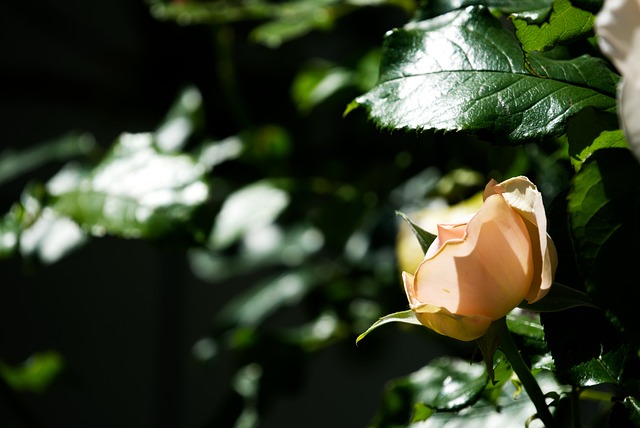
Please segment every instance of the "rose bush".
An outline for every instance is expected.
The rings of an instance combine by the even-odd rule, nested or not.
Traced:
[[[640,4],[640,0],[606,0],[597,17],[595,26],[599,45],[602,51],[613,63],[623,78],[618,90],[619,104],[618,108],[623,128],[629,144],[636,156],[640,159]]]
[[[555,247],[546,230],[546,217],[541,194],[532,182],[522,176],[509,179],[499,184],[493,180],[487,184],[483,194],[484,202],[481,208],[470,220],[458,223],[438,225],[437,237],[428,249],[414,276],[404,271],[402,276],[409,304],[420,323],[441,334],[465,341],[477,339],[485,333],[493,321],[500,319],[524,300],[530,303],[536,302],[545,296],[551,286],[557,265],[557,257]]]

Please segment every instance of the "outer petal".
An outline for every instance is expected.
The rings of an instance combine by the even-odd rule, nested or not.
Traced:
[[[525,224],[530,235],[532,246],[532,255],[534,270],[532,284],[526,298],[529,303],[533,303],[546,295],[553,282],[557,265],[557,254],[553,242],[547,233],[547,222],[545,210],[541,194],[530,180],[522,175],[507,180],[497,185],[488,186],[485,190],[485,195],[495,192],[500,192],[509,205],[514,209],[526,220]]]
[[[503,197],[496,195],[489,197],[478,213],[472,218],[467,226],[465,239],[446,241],[436,254],[424,260],[417,270],[413,288],[406,290],[413,308],[423,303],[443,308],[456,315],[475,316],[479,315],[495,320],[503,316],[516,306],[525,298],[529,291],[533,273],[532,255],[529,234],[521,217],[508,205]],[[405,289],[409,285],[405,281]]]
[[[474,340],[482,336],[488,329],[492,321],[490,318],[480,315],[470,316],[456,315],[443,308],[427,304],[421,304],[415,300],[411,290],[413,289],[414,276],[403,271],[403,280],[411,308],[416,314],[416,318],[425,326],[440,334],[464,341],[469,341]]]

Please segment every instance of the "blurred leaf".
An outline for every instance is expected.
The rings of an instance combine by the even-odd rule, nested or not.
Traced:
[[[226,198],[216,218],[210,238],[210,245],[215,249],[222,249],[234,243],[244,235],[252,233],[266,225],[273,223],[280,214],[289,204],[289,195],[266,180],[253,183],[238,190]]]
[[[245,149],[245,145],[242,139],[236,136],[232,136],[219,141],[207,142],[199,146],[196,151],[195,156],[198,163],[206,166],[209,170],[220,164],[237,158],[242,154]]]
[[[313,68],[309,67],[298,74],[295,79],[292,86],[292,96],[299,110],[303,112],[309,112],[312,108],[326,100],[338,91],[354,83],[354,74],[348,70],[341,67],[330,66],[327,64],[316,64]]]
[[[52,351],[35,353],[19,366],[10,366],[0,360],[0,375],[9,386],[17,391],[27,391],[39,393],[45,391],[63,369],[64,363],[62,358],[59,353]]]
[[[128,237],[160,237],[181,223],[187,222],[194,210],[208,200],[209,190],[204,178],[205,168],[187,156],[162,154],[152,148],[152,134],[123,134],[110,153],[95,169],[82,176],[65,176],[64,171],[48,185],[53,199],[52,208],[62,214],[69,216],[91,233],[99,236],[106,233]]]
[[[49,162],[58,161],[67,161],[73,158],[84,155],[88,155],[96,146],[95,142],[92,137],[86,134],[78,134],[72,133],[52,141],[48,141],[26,149],[16,152],[10,149],[6,149],[0,153],[0,185],[24,174],[29,173]]]
[[[356,341],[356,345],[366,336],[372,331],[377,328],[385,324],[392,322],[399,322],[416,325],[422,325],[418,320],[412,310],[405,311],[389,314],[384,316],[379,319],[364,332],[357,337]]]
[[[0,221],[0,258],[5,258],[14,255],[20,246],[20,239],[23,231],[31,227],[39,218],[43,211],[42,200],[44,196],[44,190],[42,186],[35,184],[29,184],[23,191],[19,202],[14,203],[9,210]]]
[[[544,340],[544,330],[540,322],[539,315],[530,311],[526,311],[516,308],[506,316],[507,325],[510,331],[519,335],[538,340]]]
[[[584,363],[582,363],[572,368],[569,373],[572,379],[572,383],[577,386],[588,387],[605,383],[609,383],[618,385],[621,383],[624,365],[629,353],[629,348],[624,346],[612,352],[605,353]]]
[[[52,209],[48,207],[44,207],[42,211],[34,223],[22,231],[20,238],[20,251],[23,256],[28,256],[37,255],[38,259],[43,262],[49,264],[55,263],[72,251],[85,243],[87,239],[86,235],[78,225],[68,217],[62,216]]]
[[[555,0],[552,13],[548,21],[540,25],[530,24],[526,21],[521,19],[514,19],[513,22],[516,28],[516,34],[526,52],[535,51],[543,52],[552,48],[558,44],[568,43],[586,37],[593,34],[593,25],[596,17],[591,13],[573,6],[569,0]]]
[[[6,213],[0,221],[0,258],[7,258],[15,254],[19,243],[19,238],[23,228],[20,213],[23,209],[17,205],[12,207],[8,213]]]
[[[307,270],[302,271],[291,271],[273,278],[261,281],[226,304],[218,314],[216,318],[216,324],[225,327],[256,327],[267,318],[281,308],[295,305],[301,302],[310,290],[318,284],[318,276]]]
[[[155,133],[156,146],[163,152],[175,152],[184,148],[189,138],[200,124],[203,120],[202,101],[202,97],[199,91],[196,87],[190,86],[182,90],[175,102],[167,114],[164,121],[158,128]]]
[[[388,129],[461,131],[491,131],[513,143],[562,133],[567,119],[587,106],[613,112],[616,108],[616,85],[618,76],[608,69],[605,62],[591,57],[583,57],[568,61],[561,61],[530,55],[529,62],[533,73],[525,66],[524,56],[518,42],[486,8],[470,7],[429,20],[407,24],[404,28],[395,30],[385,37],[380,81],[374,89],[359,97],[347,107],[345,114],[361,105],[368,110],[370,118],[379,126]]]
[[[317,350],[345,336],[348,331],[344,322],[333,312],[324,312],[318,318],[311,322],[283,332],[286,339],[307,351],[312,352]]]
[[[331,27],[336,17],[337,11],[335,8],[336,0],[301,0],[293,2],[289,2],[282,4],[278,10],[272,9],[275,11],[273,20],[255,28],[251,34],[252,39],[271,48],[277,48],[283,43],[306,34],[313,30],[320,29],[327,29]]]
[[[589,157],[575,176],[568,198],[568,210],[570,223],[578,264],[585,278],[587,290],[599,307],[622,323],[622,330],[631,337],[639,337],[636,308],[628,303],[640,300],[640,288],[629,285],[629,281],[637,276],[637,263],[640,258],[640,247],[632,243],[640,242],[640,230],[637,225],[640,218],[640,166],[629,150],[612,148],[598,150]]]
[[[585,306],[597,308],[588,294],[559,283],[554,283],[545,297],[539,301],[532,304],[523,301],[519,306],[520,308],[527,309],[538,312],[552,312],[559,311],[579,306]]]
[[[397,215],[401,216],[408,224],[418,241],[423,252],[426,253],[428,249],[438,236],[424,230],[411,221],[404,213],[398,212],[397,211]]]
[[[255,28],[251,34],[252,39],[271,48],[276,48],[285,42],[304,35],[313,30],[330,28],[334,21],[341,15],[354,9],[354,6],[345,5],[337,0],[308,0],[286,1],[279,2],[262,0],[246,1],[206,1],[168,2],[161,0],[149,0],[149,4],[152,15],[157,19],[164,20],[174,20],[183,25],[203,23],[222,24],[240,21],[266,21]]]

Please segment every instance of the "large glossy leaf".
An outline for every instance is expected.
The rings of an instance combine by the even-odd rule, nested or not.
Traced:
[[[638,226],[640,219],[640,166],[628,149],[602,149],[596,151],[589,157],[575,177],[569,194],[568,207],[569,219],[579,267],[585,276],[587,289],[598,306],[621,321],[623,330],[632,337],[638,337],[637,309],[631,303],[640,300],[640,289],[633,284],[637,277],[637,265],[640,258],[640,230]]]
[[[531,54],[525,64],[524,54],[517,40],[485,7],[471,7],[428,20],[412,23],[390,33],[385,38],[379,83],[372,90],[356,99],[347,109],[347,113],[354,108],[362,106],[368,110],[371,119],[381,127],[391,129],[460,131],[491,131],[511,142],[520,142],[563,132],[568,119],[586,106],[614,112],[616,104],[616,84],[619,78],[607,68],[605,62],[589,57],[582,57],[567,61],[554,60]]]
[[[70,169],[64,170],[49,183],[48,188],[53,198],[52,208],[61,214],[71,217],[85,229],[96,235],[108,233],[128,237],[158,237],[168,232],[181,223],[188,221],[193,211],[208,199],[209,190],[204,178],[205,168],[185,155],[160,154],[152,145],[153,139],[151,134],[124,134],[114,146],[110,154],[94,170],[87,172]]]

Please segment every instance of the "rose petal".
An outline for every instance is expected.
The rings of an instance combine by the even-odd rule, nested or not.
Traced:
[[[453,314],[470,316],[481,315],[495,320],[503,316],[520,303],[529,292],[533,271],[531,248],[528,233],[523,220],[506,202],[500,195],[488,197],[482,208],[471,220],[467,226],[465,240],[454,240],[445,242],[436,254],[424,260],[417,270],[413,287],[409,289],[405,281],[405,287],[413,307],[419,304],[428,304],[446,309]]]
[[[466,229],[466,224],[446,225],[441,225],[437,225],[438,235],[434,241],[429,247],[425,254],[424,259],[430,258],[437,253],[440,249],[447,241],[454,240],[459,240],[463,239]]]
[[[476,339],[482,336],[487,330],[493,320],[488,317],[480,315],[468,316],[453,314],[445,308],[439,307],[429,304],[420,303],[416,298],[413,292],[415,279],[413,275],[403,272],[402,276],[407,297],[410,303],[410,308],[416,313],[416,317],[422,324],[438,333],[463,341],[468,341]]]
[[[552,284],[557,266],[557,256],[553,242],[546,233],[547,227],[546,214],[541,193],[537,189],[537,188],[527,177],[519,176],[507,180],[497,185],[485,188],[485,195],[495,192],[500,191],[507,202],[514,209],[526,220],[525,224],[530,235],[532,247],[532,257],[534,269],[532,284],[526,299],[529,303],[533,303],[545,296]]]

